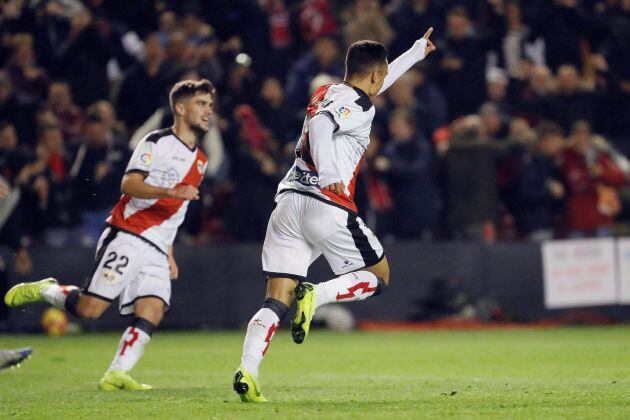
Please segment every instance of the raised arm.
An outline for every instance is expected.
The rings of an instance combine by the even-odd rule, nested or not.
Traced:
[[[415,42],[412,47],[388,65],[388,73],[381,88],[377,94],[381,94],[390,87],[393,83],[416,63],[424,59],[429,54],[436,49],[435,45],[429,40],[430,36],[433,31],[432,27],[427,30],[424,36]]]

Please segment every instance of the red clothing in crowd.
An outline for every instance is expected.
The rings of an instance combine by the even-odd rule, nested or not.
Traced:
[[[598,152],[594,158],[594,165],[601,167],[601,175],[597,177],[593,176],[589,170],[585,156],[570,148],[564,153],[561,168],[565,178],[568,191],[567,198],[567,220],[568,226],[571,230],[590,231],[613,225],[613,217],[602,213],[600,206],[600,196],[597,186],[602,184],[611,187],[620,187],[624,182],[624,174],[611,160],[607,155]]]

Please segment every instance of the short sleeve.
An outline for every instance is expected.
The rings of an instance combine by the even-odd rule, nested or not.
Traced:
[[[154,167],[156,159],[156,152],[157,146],[155,142],[150,142],[143,138],[134,151],[126,170],[126,173],[133,172],[139,172],[150,173]]]

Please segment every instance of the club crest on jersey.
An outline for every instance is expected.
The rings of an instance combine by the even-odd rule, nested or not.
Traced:
[[[340,119],[341,118],[348,118],[351,112],[349,108],[345,106],[341,106],[337,108],[334,111]]]
[[[202,174],[204,170],[204,162],[201,160],[197,160],[197,168],[199,173]]]
[[[145,165],[150,165],[152,161],[152,154],[149,152],[145,152],[140,155],[140,162]]]

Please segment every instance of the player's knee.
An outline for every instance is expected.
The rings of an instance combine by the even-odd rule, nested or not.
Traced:
[[[159,308],[158,310],[157,308],[153,310],[148,314],[146,314],[146,318],[149,319],[152,324],[156,326],[160,324],[162,319],[163,319],[164,313],[163,308]]]
[[[383,293],[386,289],[388,285],[388,282],[387,282],[383,279],[379,277],[377,277],[377,285],[376,290],[372,296],[376,296]]]
[[[386,259],[383,259],[380,263],[375,266],[370,270],[379,280],[379,282],[384,284],[383,288],[388,285],[390,280],[390,271],[389,266]]]
[[[159,325],[164,315],[164,306],[163,302],[155,300],[151,300],[138,303],[135,308],[135,312],[136,316],[143,318],[151,322],[155,326]]]
[[[278,317],[281,321],[285,317],[289,310],[289,306],[276,299],[272,298],[266,298],[262,306],[263,308],[267,308],[274,312]]]

